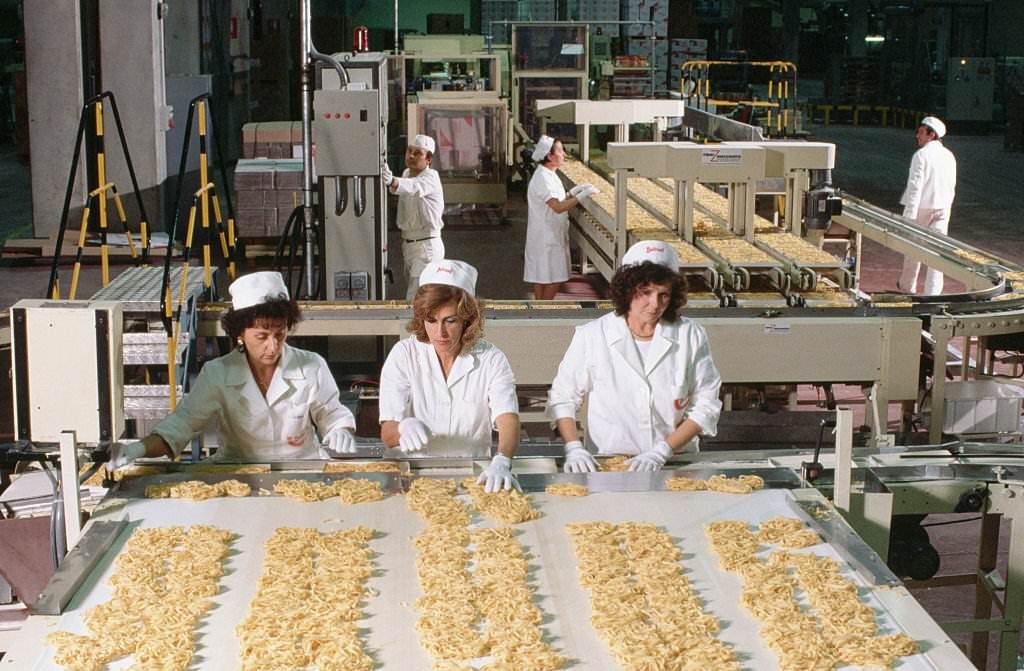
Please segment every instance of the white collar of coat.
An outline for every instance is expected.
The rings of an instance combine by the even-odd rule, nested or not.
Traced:
[[[252,377],[245,353],[236,351],[232,353],[238,355],[233,360],[226,358],[226,369],[225,384],[230,385],[243,385]],[[285,342],[279,366],[280,377],[284,379],[304,379],[306,375],[299,357],[295,356],[295,349]],[[275,371],[275,378],[279,372]]]
[[[616,315],[613,311],[602,318],[602,326],[609,344],[613,344],[632,337],[625,317]],[[659,321],[655,328],[654,339],[662,338],[674,342],[679,339],[679,321],[671,322]]]
[[[472,348],[462,350],[456,358],[445,382],[450,387],[456,382],[463,377],[471,370],[476,367],[478,358],[477,353],[481,350],[483,341],[479,340]],[[436,371],[443,378],[439,359],[431,343],[420,341],[414,333],[411,337],[420,356],[426,358],[432,370]]]

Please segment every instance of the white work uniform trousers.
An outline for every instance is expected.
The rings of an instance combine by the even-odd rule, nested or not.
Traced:
[[[411,301],[419,286],[419,277],[426,266],[432,261],[443,259],[445,251],[443,243],[440,237],[433,237],[423,240],[418,240],[414,242],[403,242],[402,248],[405,272],[407,280],[407,286],[406,299]]]
[[[915,220],[917,225],[923,228],[947,235],[950,218],[950,209],[919,209]],[[897,285],[899,290],[906,293],[914,293],[922,264],[909,257],[904,257],[903,269]],[[940,271],[927,267],[924,280],[923,295],[935,295],[943,293],[944,275]]]

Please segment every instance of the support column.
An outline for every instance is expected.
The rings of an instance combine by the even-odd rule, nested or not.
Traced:
[[[23,4],[26,51],[27,98],[30,102],[29,125],[33,229],[36,236],[55,235],[58,229],[81,108],[84,102],[81,54],[81,19],[78,3],[66,0],[62,2],[28,2]],[[71,203],[72,207],[80,206],[84,200],[85,180],[84,165],[80,165]]]
[[[869,5],[868,0],[850,0],[849,7],[848,55],[854,57],[862,57],[866,55],[866,46],[865,39],[868,29],[868,13]]]

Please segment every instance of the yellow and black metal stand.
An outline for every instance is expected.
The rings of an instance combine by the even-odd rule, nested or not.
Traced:
[[[150,244],[147,216],[114,96],[108,91],[91,98],[84,106],[81,113],[58,233],[52,262],[47,294],[51,298],[60,300],[59,269],[64,237],[67,230],[70,209],[82,146],[91,116],[94,122],[93,128],[95,144],[96,178],[98,186],[90,191],[83,209],[75,259],[68,297],[72,301],[76,295],[84,250],[88,240],[88,227],[93,211],[97,210],[97,231],[99,235],[102,281],[104,287],[110,283],[108,234],[108,196],[113,198],[119,220],[126,236],[132,258],[141,263],[148,263]],[[135,194],[140,215],[141,255],[137,249],[131,232],[123,204],[115,184],[107,179],[105,141],[104,99],[108,100],[114,119],[123,154]]]

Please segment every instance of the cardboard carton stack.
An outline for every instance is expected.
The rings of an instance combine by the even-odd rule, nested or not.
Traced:
[[[301,121],[277,121],[273,122],[252,122],[244,124],[242,130],[242,157],[247,159],[256,158],[282,159],[301,158],[302,134],[302,126]]]
[[[293,209],[302,203],[302,159],[242,159],[237,163],[234,185],[236,216],[237,220],[236,229],[239,237],[257,237],[280,236]]]

